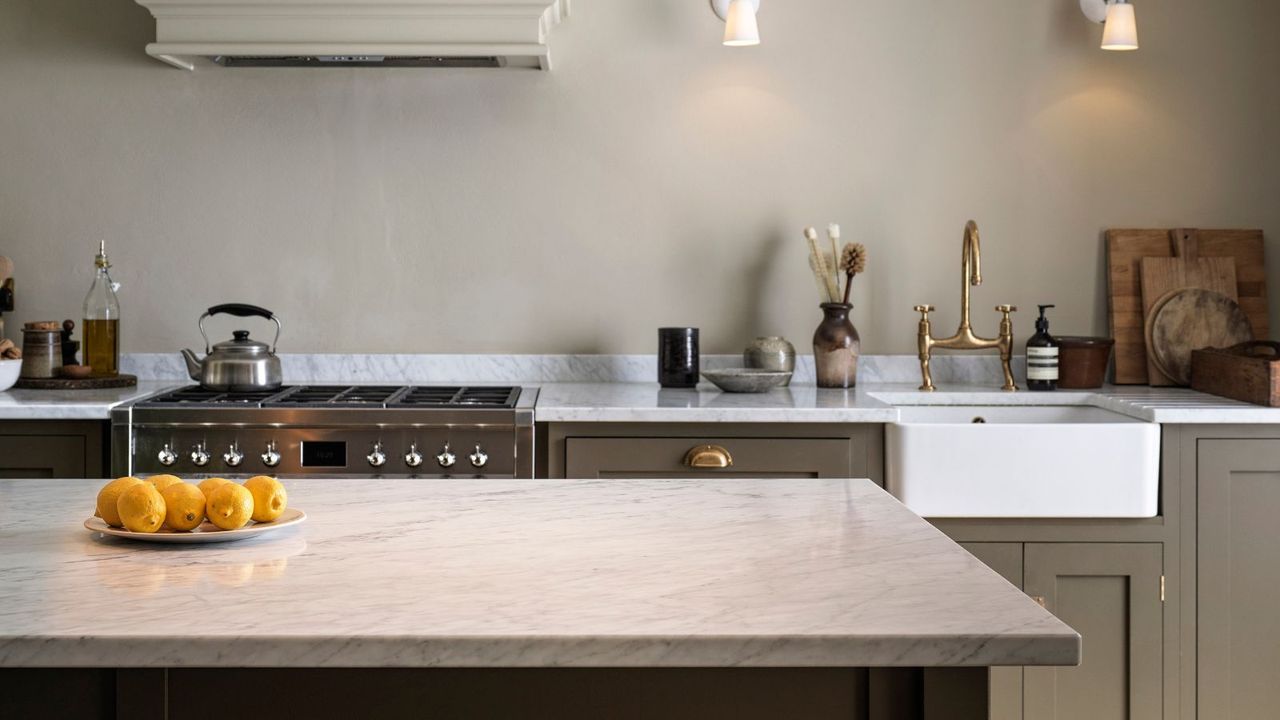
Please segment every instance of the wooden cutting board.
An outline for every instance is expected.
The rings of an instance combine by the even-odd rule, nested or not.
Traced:
[[[1146,257],[1173,257],[1175,245],[1171,229],[1112,229],[1107,231],[1109,317],[1112,335],[1115,340],[1115,384],[1144,384],[1148,382],[1148,367],[1145,340],[1145,319],[1141,283],[1141,260]],[[1229,257],[1234,259],[1237,284],[1237,301],[1248,316],[1256,338],[1267,338],[1270,331],[1265,272],[1264,236],[1261,230],[1224,230],[1202,229],[1197,231],[1200,257]]]
[[[1202,300],[1214,296],[1227,298],[1238,311],[1235,266],[1235,259],[1222,257],[1204,258],[1199,257],[1198,238],[1194,230],[1179,230],[1174,233],[1175,258],[1142,258],[1141,263],[1141,285],[1145,320],[1144,327],[1150,329],[1157,301],[1167,299],[1182,290],[1193,289],[1210,291],[1212,296],[1191,296]],[[1187,353],[1186,379],[1179,379],[1168,374],[1156,359],[1149,331],[1144,336],[1148,362],[1148,383],[1153,386],[1189,385],[1189,349]],[[1201,328],[1205,334],[1212,330],[1206,325],[1221,314],[1198,318],[1179,318],[1178,322],[1186,324],[1187,328]],[[1185,301],[1176,305],[1186,313],[1192,312],[1197,306],[1186,303]],[[1218,309],[1218,304],[1204,302],[1204,310]],[[1190,348],[1197,349],[1208,344]]]
[[[1155,305],[1147,323],[1146,338],[1154,373],[1168,379],[1168,384],[1190,386],[1192,377],[1192,355],[1195,350],[1232,347],[1251,341],[1252,331],[1248,317],[1234,300],[1220,293],[1203,289],[1183,289],[1170,292]]]

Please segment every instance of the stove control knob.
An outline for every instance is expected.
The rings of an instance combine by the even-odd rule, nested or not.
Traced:
[[[278,466],[281,460],[281,456],[277,450],[276,442],[272,441],[267,444],[266,449],[261,455],[262,462],[269,467],[274,467]]]
[[[158,461],[164,466],[168,467],[173,465],[176,463],[177,457],[176,453],[171,449],[170,445],[166,443],[158,453],[157,456]]]
[[[244,454],[238,449],[238,443],[232,443],[227,452],[222,455],[223,459],[226,464],[231,467],[238,467],[242,462],[244,458]]]
[[[416,468],[422,465],[424,459],[422,455],[417,449],[416,443],[413,443],[404,458],[406,465],[413,468]]]
[[[480,444],[477,444],[473,453],[469,457],[472,467],[481,468],[487,464],[489,457],[481,448]]]
[[[190,457],[193,464],[199,467],[202,467],[208,464],[210,460],[210,456],[204,444],[200,443],[193,447]]]
[[[370,466],[375,467],[380,467],[384,465],[387,458],[380,442],[375,443],[371,452],[367,457],[367,460]]]
[[[452,467],[456,462],[456,456],[451,452],[449,444],[446,443],[441,453],[436,456],[439,465],[444,468]]]

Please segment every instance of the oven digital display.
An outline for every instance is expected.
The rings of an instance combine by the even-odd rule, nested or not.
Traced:
[[[301,463],[302,467],[345,467],[347,463],[347,448],[345,442],[337,441],[303,441]]]

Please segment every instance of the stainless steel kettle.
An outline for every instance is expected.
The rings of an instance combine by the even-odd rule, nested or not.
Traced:
[[[244,392],[277,389],[283,382],[281,363],[275,352],[282,326],[280,320],[269,310],[253,305],[232,303],[210,307],[199,319],[199,329],[206,342],[205,358],[199,359],[192,350],[185,349],[181,351],[191,378],[207,389],[226,392]],[[206,319],[217,314],[227,314],[239,317],[260,317],[273,321],[276,326],[276,337],[270,345],[250,339],[248,330],[233,331],[233,339],[217,343],[211,347],[204,325]]]

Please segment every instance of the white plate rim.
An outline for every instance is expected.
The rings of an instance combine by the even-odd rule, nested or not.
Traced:
[[[141,533],[109,526],[100,517],[90,517],[84,521],[83,526],[91,532],[145,542],[200,544],[237,541],[269,533],[276,530],[301,524],[307,517],[306,512],[296,508],[286,508],[281,519],[270,523],[252,523],[236,530],[220,530],[212,529],[187,532],[165,531],[154,533]],[[207,520],[200,527],[210,525]]]

